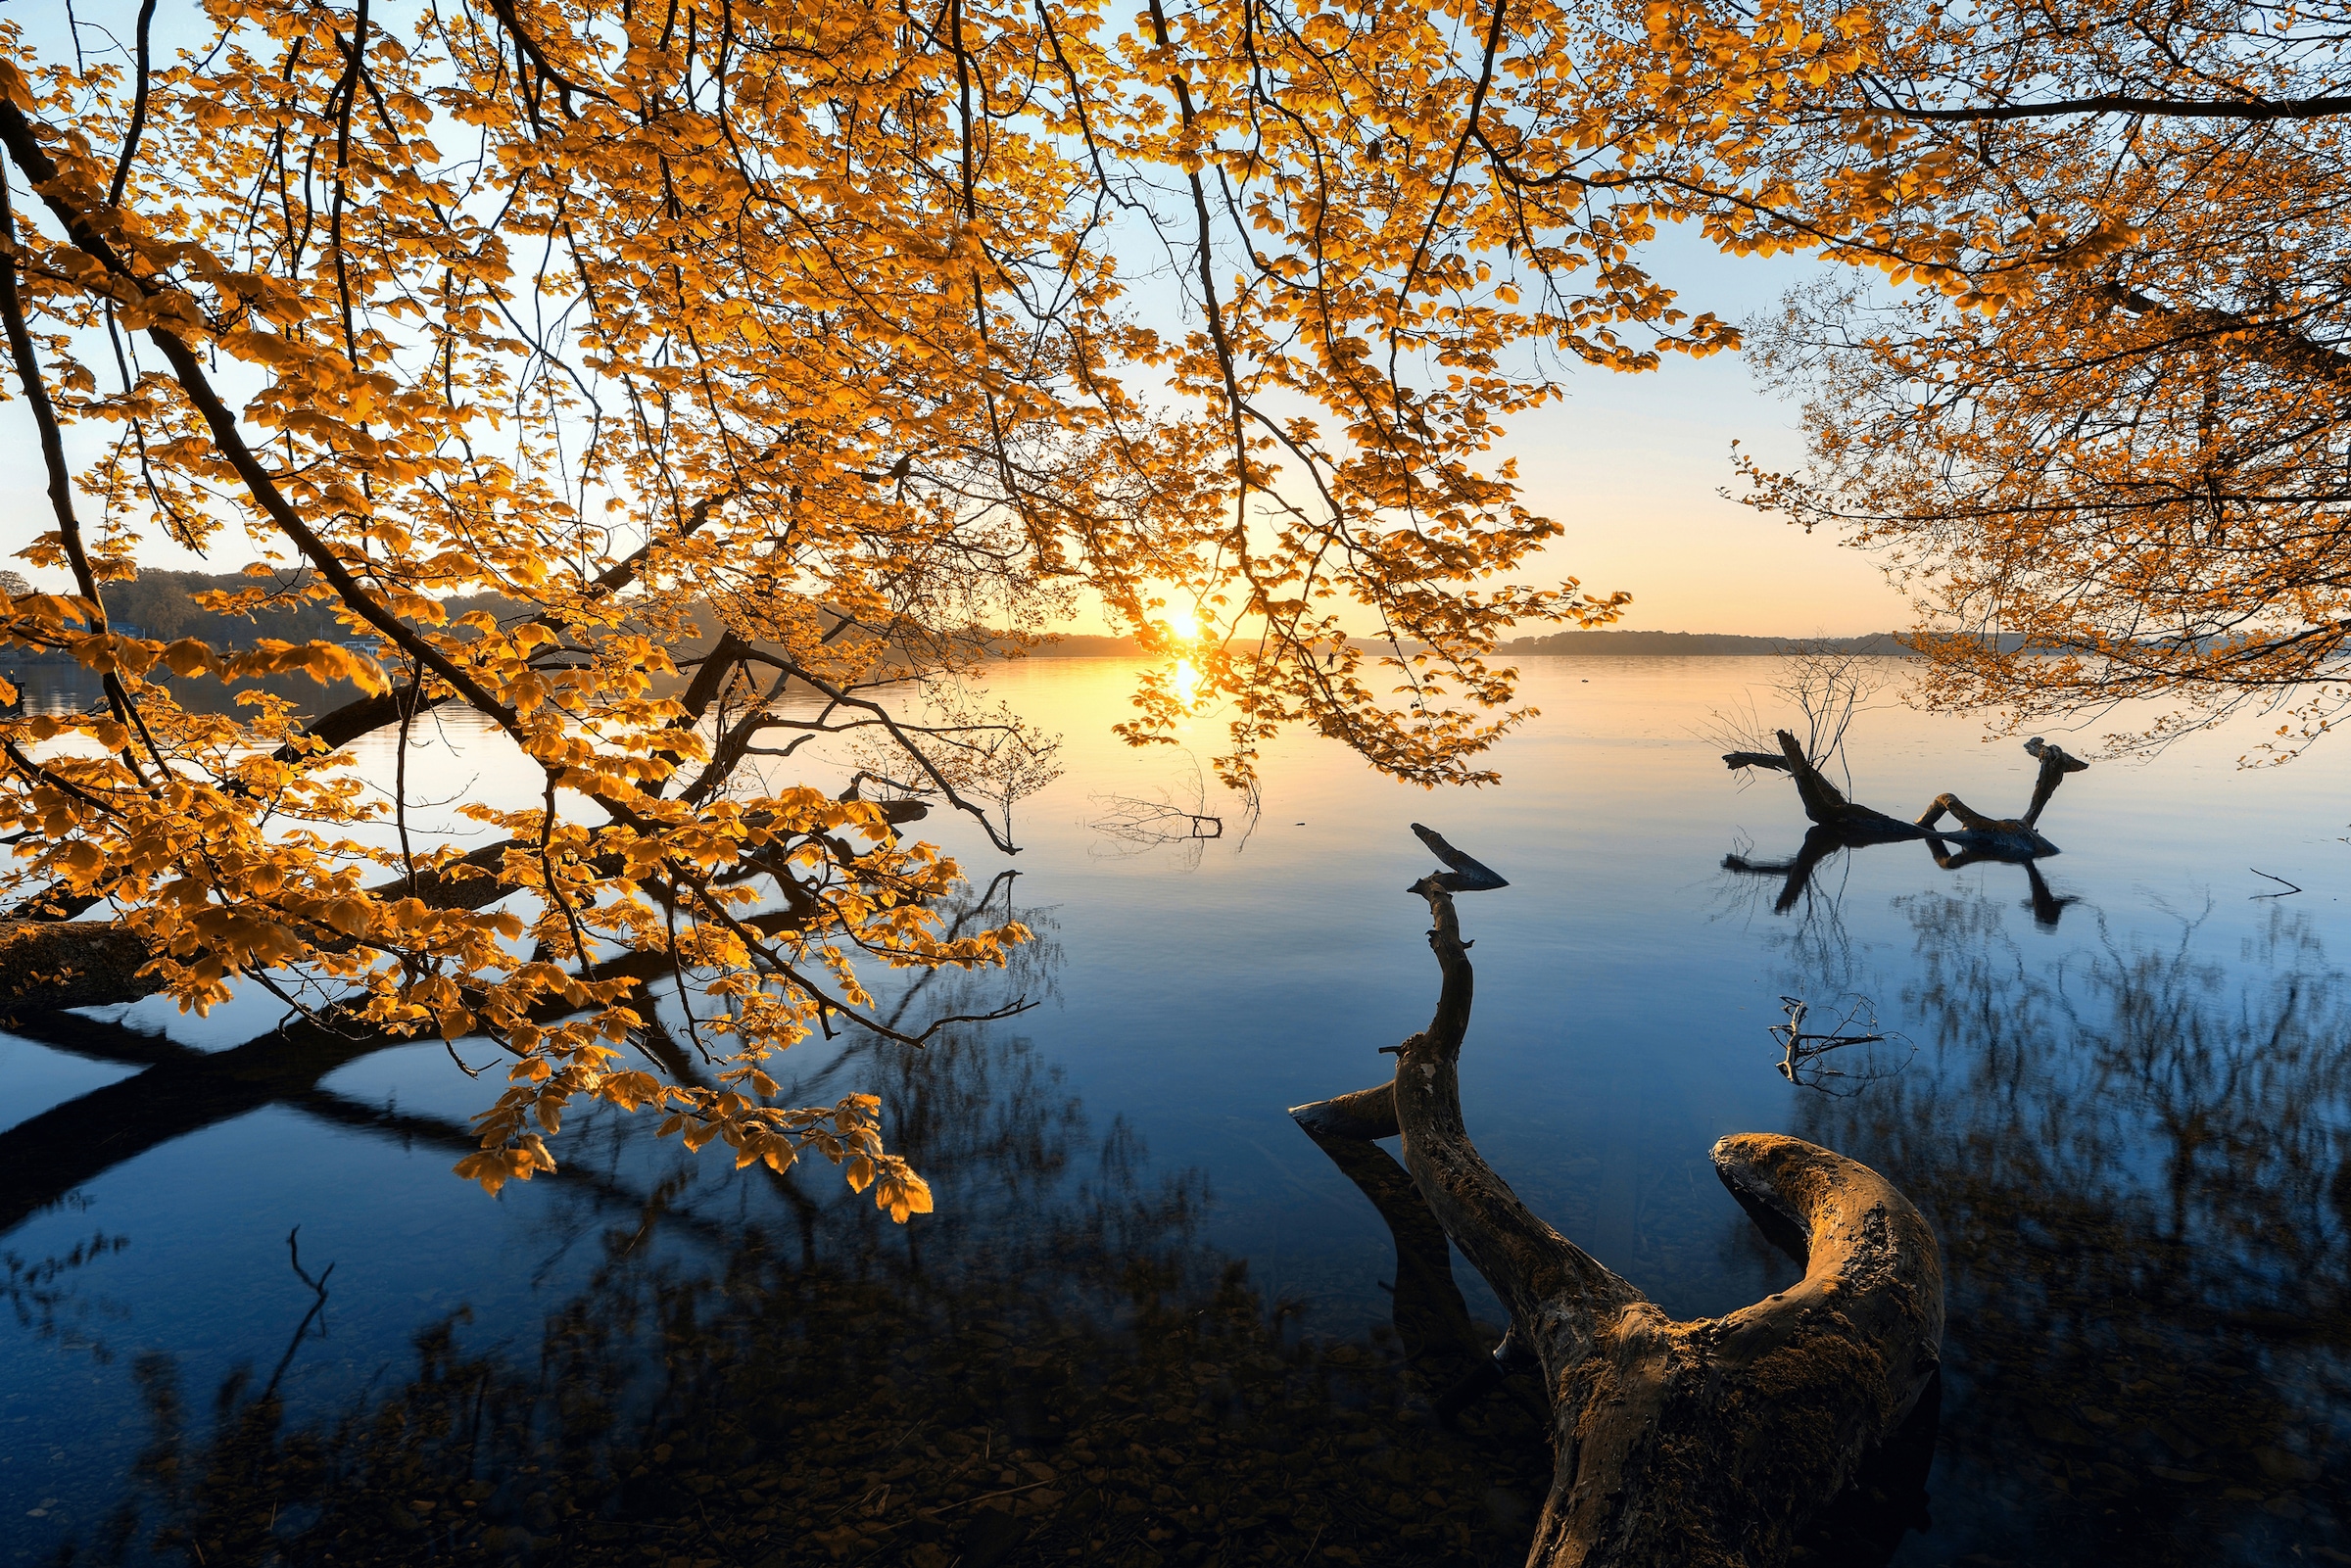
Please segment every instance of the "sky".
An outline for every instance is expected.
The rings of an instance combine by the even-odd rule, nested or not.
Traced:
[[[1802,457],[1798,405],[1758,387],[1745,355],[1724,354],[1699,361],[1669,356],[1658,370],[1637,376],[1595,369],[1578,375],[1566,399],[1516,420],[1499,451],[1517,459],[1528,507],[1562,524],[1566,534],[1544,553],[1543,566],[1580,578],[1588,593],[1630,592],[1634,601],[1618,626],[1637,629],[1795,637],[1853,635],[1903,628],[1912,622],[1906,597],[1888,585],[1874,557],[1841,546],[1827,530],[1811,535],[1720,495],[1741,487],[1732,465],[1732,441],[1772,467],[1794,468]],[[1775,310],[1782,294],[1825,267],[1807,258],[1727,259],[1694,234],[1668,232],[1656,244],[1652,271],[1680,290],[1682,308],[1739,320]]]
[[[1565,535],[1515,575],[1519,581],[1553,585],[1570,575],[1596,595],[1627,591],[1634,598],[1619,627],[1793,637],[1857,635],[1909,625],[1908,605],[1869,557],[1742,506],[1719,493],[1736,484],[1730,446],[1734,440],[1771,466],[1790,469],[1801,459],[1797,406],[1757,387],[1744,355],[1720,355],[1699,362],[1669,356],[1659,370],[1638,376],[1594,369],[1578,373],[1565,400],[1513,421],[1495,455],[1516,458],[1527,506],[1561,523]],[[1774,309],[1781,295],[1823,265],[1806,258],[1726,259],[1693,233],[1668,229],[1644,256],[1653,274],[1680,289],[1684,309],[1740,320]],[[0,405],[0,557],[13,557],[50,524],[44,478],[28,408],[13,392]],[[155,566],[231,571],[244,558],[203,561],[168,546],[145,557]],[[0,12],[43,32],[36,14],[0,0]],[[39,587],[66,590],[63,574],[26,571]],[[1072,631],[1102,631],[1098,615],[1086,614]]]
[[[1559,521],[1566,532],[1518,576],[1534,583],[1575,576],[1589,593],[1630,592],[1634,598],[1619,627],[1794,637],[1856,635],[1909,625],[1905,598],[1885,583],[1874,558],[1738,504],[1719,493],[1735,486],[1730,445],[1735,439],[1769,463],[1792,465],[1800,455],[1797,405],[1758,388],[1741,354],[1694,361],[1671,357],[1657,370],[1641,376],[1596,370],[1579,373],[1565,399],[1513,422],[1497,454],[1516,457],[1528,506]],[[1725,259],[1693,238],[1666,236],[1661,273],[1682,285],[1687,305],[1738,319],[1771,309],[1782,292],[1819,264],[1799,259]],[[0,405],[0,555],[13,556],[49,524],[44,480],[27,406],[15,396]],[[208,563],[158,557],[154,564],[202,568]],[[244,563],[222,559],[208,568],[224,572]]]

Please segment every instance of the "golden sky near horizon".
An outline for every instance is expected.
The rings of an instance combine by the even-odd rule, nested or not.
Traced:
[[[1577,371],[1564,399],[1511,424],[1495,454],[1516,459],[1527,506],[1561,523],[1565,535],[1514,577],[1539,584],[1573,575],[1595,595],[1629,591],[1634,600],[1619,626],[1634,629],[1782,636],[1851,635],[1906,627],[1911,619],[1905,596],[1887,585],[1873,559],[1738,504],[1719,492],[1736,484],[1730,446],[1735,439],[1773,467],[1793,467],[1800,459],[1797,406],[1758,389],[1743,355],[1695,361],[1672,357],[1652,374]],[[1694,234],[1667,231],[1649,250],[1654,271],[1682,288],[1685,308],[1740,319],[1773,309],[1782,291],[1820,269],[1809,259],[1727,260]],[[41,462],[27,405],[14,395],[0,404],[0,480],[9,501],[0,511],[0,556],[11,559],[50,525]],[[154,567],[227,572],[243,567],[253,552],[241,537],[225,538],[208,560],[166,544],[142,555]],[[69,592],[64,573],[26,571],[38,587]],[[1111,631],[1089,610],[1069,631]],[[92,432],[77,431],[75,458],[87,457]]]

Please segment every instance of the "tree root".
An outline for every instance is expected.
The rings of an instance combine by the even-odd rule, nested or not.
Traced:
[[[1848,1158],[1791,1137],[1748,1133],[1723,1138],[1711,1153],[1719,1176],[1754,1217],[1801,1247],[1807,1267],[1801,1283],[1722,1318],[1678,1322],[1530,1212],[1479,1156],[1461,1118],[1457,1064],[1470,1014],[1473,979],[1451,890],[1431,877],[1414,888],[1428,900],[1442,986],[1430,1027],[1403,1042],[1394,1081],[1291,1112],[1320,1146],[1402,1133],[1405,1166],[1434,1221],[1492,1285],[1511,1312],[1510,1349],[1532,1356],[1550,1398],[1555,1476],[1527,1561],[1536,1568],[1608,1564],[1776,1564],[1788,1560],[1803,1525],[1847,1489],[1873,1449],[1901,1427],[1938,1370],[1943,1308],[1939,1246],[1923,1217],[1889,1181]]]

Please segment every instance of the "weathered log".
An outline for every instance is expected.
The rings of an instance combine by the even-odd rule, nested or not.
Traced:
[[[1926,832],[1917,826],[1851,802],[1806,758],[1801,746],[1790,731],[1775,732],[1782,753],[1779,766],[1792,775],[1807,818],[1816,825],[1833,829],[1853,842],[1892,841],[1924,837]]]
[[[1920,828],[1936,831],[1946,812],[1960,823],[1964,832],[1958,834],[1936,832],[1936,836],[1960,842],[1980,852],[1974,858],[1997,857],[2027,859],[2056,854],[2059,848],[2038,832],[2037,823],[2065,775],[2087,769],[2089,765],[2037,736],[2025,741],[2025,749],[2040,762],[2035,787],[2026,813],[2016,819],[1992,819],[1969,808],[1952,793],[1941,793],[1917,821]]]
[[[2021,820],[2028,827],[2036,826],[2039,816],[2065,775],[2086,770],[2090,765],[2086,761],[2075,758],[2038,736],[2024,742],[2024,750],[2038,758],[2040,765],[2030,803]]]
[[[1415,823],[1411,825],[1412,831],[1450,870],[1430,877],[1433,883],[1450,891],[1472,891],[1497,890],[1509,886],[1508,881],[1482,863],[1457,849],[1432,829]]]
[[[1552,1406],[1555,1476],[1527,1561],[1535,1568],[1592,1565],[1776,1564],[1787,1560],[1805,1522],[1844,1492],[1873,1449],[1901,1425],[1939,1369],[1943,1296],[1938,1246],[1923,1217],[1885,1178],[1844,1156],[1790,1137],[1737,1133],[1714,1145],[1716,1171],[1750,1212],[1796,1232],[1807,1250],[1802,1283],[1721,1318],[1673,1322],[1639,1291],[1536,1217],[1481,1159],[1461,1118],[1457,1066],[1471,1008],[1473,976],[1450,890],[1421,883],[1435,923],[1429,937],[1443,979],[1430,1028],[1404,1041],[1387,1101],[1415,1186],[1447,1235],[1491,1283],[1511,1314],[1511,1343],[1537,1357]],[[1319,1135],[1385,1126],[1376,1087],[1292,1112]]]
[[[1918,826],[1942,839],[1964,844],[1979,851],[1977,858],[1991,858],[2005,850],[2007,858],[2038,857],[2058,853],[2057,846],[2021,819],[1992,819],[1970,808],[1953,793],[1947,792],[1938,795],[1918,820]],[[1937,832],[1946,813],[1960,824],[1962,832],[1955,833]]]
[[[1775,732],[1781,752],[1734,751],[1722,755],[1729,769],[1759,768],[1791,774],[1807,817],[1818,828],[1838,833],[1841,847],[1920,838],[1962,846],[1968,861],[1990,858],[2023,860],[2059,853],[2057,846],[2038,832],[2038,821],[2065,775],[2085,770],[2089,765],[2036,736],[2024,745],[2040,763],[2029,808],[2019,819],[1994,819],[1974,810],[1949,791],[1939,795],[1913,824],[1851,802],[1814,767],[1791,732]],[[1957,832],[1941,827],[1946,816],[1959,822]]]

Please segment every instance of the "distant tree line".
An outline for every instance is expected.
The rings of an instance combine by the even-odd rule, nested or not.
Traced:
[[[1903,656],[1912,651],[1894,632],[1840,639],[1809,639],[1639,630],[1572,631],[1548,636],[1516,639],[1503,644],[1501,651],[1517,656],[1554,654],[1723,656],[1783,654],[1801,645],[1822,650],[1871,655]]]
[[[347,641],[354,634],[338,620],[332,605],[307,600],[300,592],[306,585],[308,571],[282,573],[273,578],[228,573],[145,569],[130,578],[107,582],[105,595],[111,620],[137,628],[140,635],[166,643],[191,638],[222,649],[249,649],[267,638],[292,642]],[[202,599],[211,594],[246,594],[273,587],[280,592],[248,612],[226,613],[208,608]],[[497,614],[514,612],[519,608],[501,596],[476,594],[445,601],[452,619],[477,607]],[[39,655],[21,648],[16,656],[39,661]],[[13,594],[31,591],[0,583]]]

